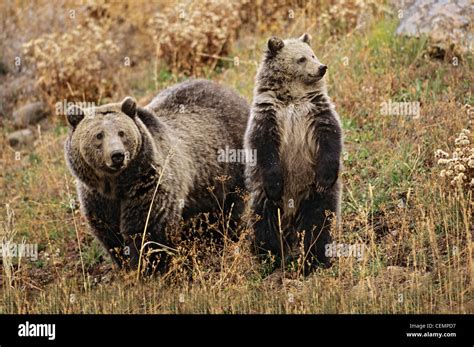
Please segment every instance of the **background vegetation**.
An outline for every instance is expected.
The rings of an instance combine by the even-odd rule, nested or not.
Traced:
[[[29,2],[4,0],[0,5],[0,81],[3,91],[0,110],[0,236],[4,241],[38,243],[39,260],[3,258],[0,282],[0,313],[438,313],[473,313],[472,202],[473,154],[471,133],[462,130],[472,126],[473,55],[461,57],[454,63],[454,51],[437,58],[430,56],[426,38],[397,37],[397,8],[376,0],[256,1],[112,1],[81,2],[65,0]],[[215,252],[213,245],[190,243],[179,248],[168,274],[155,278],[137,280],[135,274],[115,271],[101,247],[89,233],[78,210],[74,181],[63,160],[63,145],[67,131],[63,116],[54,112],[55,103],[65,100],[104,103],[133,95],[144,105],[162,88],[192,76],[210,78],[233,88],[251,102],[254,74],[269,35],[298,36],[305,32],[312,34],[314,50],[322,62],[329,66],[327,80],[330,94],[344,123],[345,138],[342,230],[333,233],[336,243],[366,244],[364,258],[337,257],[333,266],[303,278],[297,269],[283,268],[272,273],[250,254],[245,236],[238,242],[227,241],[222,252]],[[10,112],[28,101],[44,100],[53,111],[50,117],[33,128],[35,143],[15,149],[8,145],[7,136],[14,128]],[[380,104],[389,101],[420,102],[421,117],[382,115]]]

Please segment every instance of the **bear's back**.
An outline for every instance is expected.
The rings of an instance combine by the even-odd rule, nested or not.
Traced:
[[[240,127],[241,122],[245,123],[249,113],[249,106],[245,99],[232,90],[228,88],[211,81],[201,79],[189,80],[170,87],[159,93],[145,108],[150,110],[164,119],[164,120],[184,116],[190,113],[200,114],[204,109],[211,112],[216,110],[215,117],[228,126],[233,124]]]
[[[175,131],[184,140],[200,142],[199,137],[210,134],[214,139],[208,138],[208,144],[213,143],[219,147],[228,145],[232,148],[242,148],[242,140],[250,110],[248,102],[231,89],[211,81],[200,79],[186,81],[170,87],[159,93],[145,108],[157,116]]]

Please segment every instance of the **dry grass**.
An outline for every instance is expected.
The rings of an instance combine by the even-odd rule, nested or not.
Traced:
[[[69,32],[49,34],[28,42],[24,46],[24,52],[27,58],[27,62],[35,65],[36,71],[38,88],[44,93],[46,99],[52,104],[60,100],[72,100],[77,101],[90,100],[97,102],[106,97],[110,97],[112,91],[117,88],[118,81],[110,77],[116,72],[116,67],[110,63],[112,59],[119,60],[119,48],[112,40],[106,39],[111,25],[99,25],[90,19]]]
[[[465,57],[458,66],[426,56],[426,41],[394,37],[395,22],[391,15],[377,12],[358,30],[338,31],[335,36],[324,26],[307,26],[315,39],[314,48],[321,61],[329,65],[329,91],[342,118],[345,131],[344,179],[342,229],[333,233],[337,243],[366,245],[363,257],[338,257],[330,269],[319,269],[304,279],[291,266],[270,273],[271,264],[261,262],[250,254],[246,228],[239,242],[227,240],[223,246],[190,242],[179,245],[168,273],[155,278],[137,280],[135,274],[115,271],[101,248],[88,232],[77,207],[73,179],[64,164],[63,145],[67,129],[59,122],[38,134],[34,147],[21,149],[19,157],[7,146],[6,135],[10,129],[7,122],[0,135],[0,204],[1,238],[39,244],[39,261],[2,261],[0,308],[1,313],[362,313],[474,313],[472,247],[472,191],[439,179],[444,167],[436,162],[435,151],[456,152],[458,134],[470,124],[466,104],[472,105],[473,57]],[[225,64],[222,72],[211,74],[212,78],[232,87],[250,100],[257,63],[269,32],[258,36],[241,35],[225,59],[239,58],[239,64]],[[422,108],[420,117],[382,115],[380,104],[389,101],[418,101]],[[154,86],[165,87],[176,77],[163,69],[151,81],[144,79],[129,87],[133,94],[155,93]],[[156,68],[152,61],[131,70],[141,77]],[[298,35],[302,22],[298,21],[288,26],[288,32]],[[471,145],[473,136],[465,134]]]
[[[197,76],[202,75],[207,71],[213,71],[219,61],[214,56],[228,55],[237,35],[237,31],[241,24],[239,16],[239,1],[216,0],[211,2],[187,2],[166,8],[163,12],[158,12],[153,19],[149,21],[154,30],[154,38],[156,45],[156,52],[158,61],[164,61],[170,68],[175,76]]]

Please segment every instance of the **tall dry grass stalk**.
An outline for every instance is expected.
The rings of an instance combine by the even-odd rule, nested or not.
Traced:
[[[88,290],[90,284],[89,284],[87,279],[86,272],[84,264],[82,248],[81,243],[81,239],[79,233],[78,226],[75,217],[73,213],[73,219],[74,227],[77,243],[78,248],[81,267],[83,280],[83,286],[84,290]],[[67,179],[65,179],[66,184],[66,188],[68,200],[70,203],[74,201],[70,192],[69,184]],[[71,206],[71,209],[74,210],[73,206]]]
[[[137,282],[140,277],[142,261],[144,248],[147,244],[151,244],[152,243],[164,249],[159,251],[165,251],[170,252],[168,251],[173,249],[165,245],[158,244],[154,242],[149,241],[145,243],[146,233],[148,226],[150,215],[152,211],[154,202],[155,200],[156,194],[161,183],[163,175],[170,160],[174,153],[170,150],[166,157],[164,164],[160,171],[158,180],[152,196],[152,201],[150,202],[150,206],[148,211],[144,228],[143,233],[141,239],[141,244],[139,252],[139,259],[137,271]]]
[[[5,208],[6,218],[4,222],[0,224],[1,228],[0,233],[0,242],[2,246],[2,268],[7,281],[4,281],[4,285],[7,288],[13,288],[15,281],[15,270],[13,264],[13,259],[6,248],[7,245],[14,242],[14,240],[16,233],[14,223],[14,212],[10,205],[6,204]]]

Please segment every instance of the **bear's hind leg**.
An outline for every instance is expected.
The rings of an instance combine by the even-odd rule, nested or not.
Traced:
[[[272,254],[281,257],[281,243],[278,225],[278,208],[277,204],[262,196],[255,204],[252,210],[254,214],[253,218],[255,221],[253,227],[254,228],[256,253],[263,255],[269,251]]]
[[[305,269],[308,264],[310,268],[320,264],[326,267],[330,267],[330,259],[326,254],[326,245],[331,243],[332,239],[330,231],[336,209],[325,201],[325,197],[320,193],[315,193],[310,197],[302,202],[299,213],[299,222],[296,229],[300,232],[304,231],[304,251]]]

